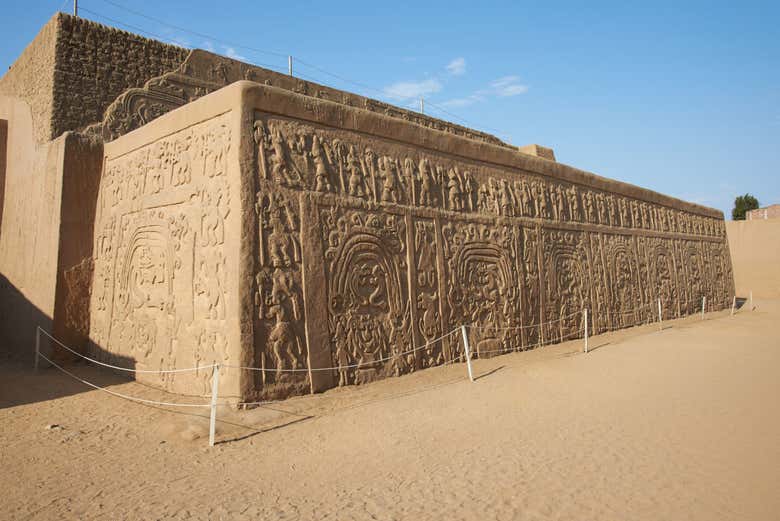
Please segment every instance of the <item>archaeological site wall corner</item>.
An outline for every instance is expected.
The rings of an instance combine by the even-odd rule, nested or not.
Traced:
[[[376,113],[244,80],[201,98],[105,145],[105,162],[97,208],[90,337],[98,350],[137,360],[138,367],[188,367],[216,363],[257,368],[262,370],[224,369],[221,392],[237,400],[277,398],[411,372],[459,358],[462,350],[458,335],[434,340],[462,324],[476,324],[471,333],[475,355],[514,350],[580,334],[583,308],[590,309],[595,331],[629,325],[661,298],[668,316],[695,311],[702,295],[724,304],[734,290],[721,216],[716,211],[488,143],[461,137]],[[173,375],[162,384],[171,391],[207,393],[211,374],[207,370],[193,376]],[[407,355],[411,347],[428,346]]]
[[[412,372],[459,359],[464,349],[453,329],[467,324],[474,356],[484,357],[581,336],[583,309],[588,309],[591,332],[626,327],[653,318],[660,299],[665,319],[696,312],[704,296],[712,309],[727,306],[734,292],[732,269],[721,212],[559,164],[552,150],[536,144],[517,148],[491,135],[378,101],[198,50],[182,49],[61,13],[53,17],[0,81],[0,334],[8,353],[31,358],[35,327],[40,326],[70,346],[117,365],[146,370],[138,378],[178,394],[201,395],[211,392],[212,363],[220,364],[220,396],[233,402],[282,398]],[[190,367],[196,372],[157,374],[158,370]],[[47,344],[48,354],[65,358],[66,352]]]

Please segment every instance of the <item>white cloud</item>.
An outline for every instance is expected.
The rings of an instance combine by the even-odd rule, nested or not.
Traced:
[[[484,101],[484,96],[480,93],[476,93],[465,97],[451,99],[440,103],[441,106],[448,107],[463,107],[471,105],[478,102]]]
[[[466,60],[462,57],[457,57],[450,62],[446,67],[447,71],[452,75],[457,76],[464,74],[466,70]]]
[[[399,100],[404,100],[421,97],[441,91],[442,85],[437,79],[428,79],[427,80],[398,82],[384,88],[384,92],[387,97]]]
[[[249,60],[244,56],[240,54],[237,53],[233,47],[225,46],[224,49],[225,55],[230,58],[237,60],[245,62]]]
[[[203,49],[209,52],[215,52],[216,50],[213,43],[209,40],[205,40],[203,43]]]
[[[511,75],[503,77],[493,81],[485,88],[477,90],[471,94],[464,97],[450,99],[439,104],[444,107],[463,107],[472,105],[496,97],[510,97],[526,93],[529,88],[527,85],[521,84],[518,76]]]
[[[520,84],[518,76],[506,76],[493,81],[490,85],[492,92],[496,95],[502,97],[508,97],[526,93],[528,90],[528,85]]]

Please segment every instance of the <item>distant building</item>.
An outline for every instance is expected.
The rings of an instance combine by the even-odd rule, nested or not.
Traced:
[[[746,220],[780,219],[780,204],[774,204],[766,207],[753,210],[746,212]]]

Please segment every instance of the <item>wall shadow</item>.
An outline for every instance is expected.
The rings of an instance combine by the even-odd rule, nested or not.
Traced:
[[[34,371],[36,328],[40,326],[45,331],[52,332],[54,320],[34,304],[4,275],[0,273],[0,409],[59,398],[95,390],[40,359],[38,373]],[[132,378],[107,368],[98,368],[91,364],[79,362],[80,358],[61,348],[41,333],[40,340],[40,353],[70,371],[99,386],[109,386],[129,382]],[[135,369],[135,360],[110,354],[92,343],[90,353],[100,358],[110,359],[113,364],[131,369]],[[80,352],[84,352],[85,345],[70,346]],[[89,374],[82,374],[87,369]]]

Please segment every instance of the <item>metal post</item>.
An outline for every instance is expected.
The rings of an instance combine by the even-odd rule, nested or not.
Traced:
[[[662,323],[662,311],[661,302],[660,298],[658,299],[657,300],[658,310],[659,330],[661,332],[663,328]]]
[[[469,344],[467,333],[465,325],[462,325],[461,328],[462,336],[464,344],[464,349],[466,360],[468,373],[470,381],[474,381],[471,363]]]
[[[218,364],[213,367],[212,388],[211,411],[210,417],[209,440],[209,446],[214,446],[215,442],[215,430],[219,382],[219,366]]]
[[[701,317],[703,321],[704,319],[706,302],[706,296],[703,296],[702,298],[702,302]]]
[[[78,0],[74,0],[74,4],[73,11],[74,16],[78,17]]]
[[[35,343],[35,349],[34,370],[37,372],[39,368],[40,344],[40,326],[36,326]]]
[[[753,302],[753,293],[751,289],[750,294],[750,310],[752,311],[754,309]]]
[[[288,66],[289,76],[293,76],[293,58],[290,54],[288,57]]]
[[[589,348],[588,343],[588,312],[587,308],[583,310],[584,316],[584,352],[587,353]]]
[[[731,314],[731,316],[733,316],[735,312],[736,302],[736,296],[734,295],[732,303]]]
[[[420,113],[423,114],[424,114],[424,99],[422,96],[420,99]]]

